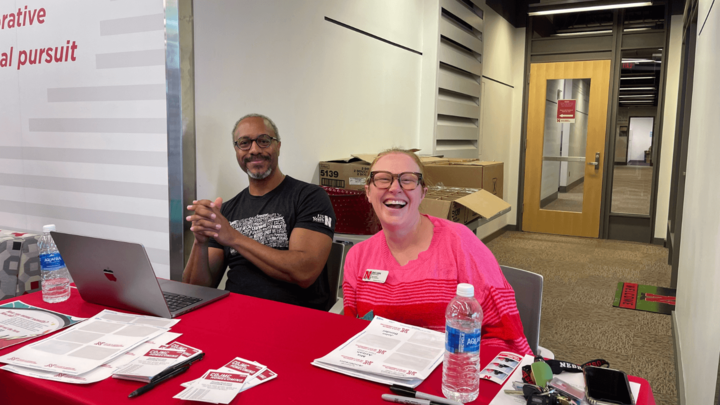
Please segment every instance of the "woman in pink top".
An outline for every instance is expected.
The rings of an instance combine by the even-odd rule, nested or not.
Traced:
[[[345,315],[362,318],[369,313],[398,321],[444,332],[446,306],[455,295],[458,282],[474,284],[475,294],[483,309],[482,346],[496,346],[520,354],[532,354],[524,335],[512,288],[506,281],[494,256],[472,231],[463,225],[442,219],[420,214],[419,206],[427,191],[423,174],[423,165],[414,153],[393,149],[380,154],[374,161],[365,187],[367,195],[383,227],[382,231],[351,248],[345,261],[343,286]]]

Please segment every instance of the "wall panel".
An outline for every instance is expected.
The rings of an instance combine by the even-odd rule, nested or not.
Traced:
[[[45,8],[45,21],[0,30],[0,52],[14,51],[11,66],[0,67],[0,205],[0,229],[16,229],[40,232],[43,224],[56,223],[58,231],[143,243],[149,250],[151,260],[158,276],[169,277],[166,130],[164,55],[164,17],[163,2],[159,0],[139,2],[100,2],[87,0],[28,4],[28,9]],[[10,12],[25,4],[0,0],[0,15]],[[39,56],[39,49],[53,49],[52,63]],[[54,55],[56,46],[64,55],[56,61]]]
[[[357,153],[374,153],[393,146],[411,148],[419,144],[420,101],[422,56],[325,20],[326,16],[396,43],[421,51],[423,8],[419,2],[343,2],[343,9],[334,0],[294,2],[194,2],[195,42],[197,162],[198,198],[232,197],[247,185],[247,176],[238,168],[232,143],[231,130],[237,119],[246,114],[255,112],[269,115],[278,125],[281,138],[280,167],[283,172],[304,181],[316,182],[318,161],[345,157]],[[237,15],[253,15],[238,24]]]
[[[720,289],[720,232],[720,212],[717,208],[720,197],[720,188],[715,186],[720,168],[717,152],[720,148],[720,138],[716,135],[720,124],[718,109],[720,102],[720,83],[717,79],[717,67],[720,63],[720,54],[717,50],[720,33],[720,7],[712,7],[712,0],[700,0],[698,8],[698,32],[696,48],[692,105],[687,156],[687,169],[683,208],[682,231],[678,272],[676,316],[682,353],[684,389],[687,404],[708,404],[717,403],[716,390],[720,349],[720,323],[713,321],[720,318],[720,301],[718,293]]]

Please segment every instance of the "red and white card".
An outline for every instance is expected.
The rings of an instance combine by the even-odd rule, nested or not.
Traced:
[[[213,403],[229,404],[242,389],[248,378],[248,374],[240,373],[223,372],[219,370],[209,370],[199,379],[193,381],[189,387],[172,398],[186,400],[199,401]]]
[[[247,390],[263,383],[271,380],[277,377],[276,373],[268,369],[266,369],[254,378],[247,381],[245,385],[240,392]]]
[[[125,379],[130,380],[146,382],[150,381],[154,376],[177,363],[184,352],[180,350],[165,349],[162,345],[161,348],[149,350],[145,355],[134,360],[125,366],[117,370],[113,374],[113,378]]]
[[[267,368],[262,364],[238,357],[236,357],[218,370],[225,372],[236,373],[248,374],[248,384],[263,374]],[[268,374],[264,374],[263,379],[259,382],[245,388],[248,389],[274,377],[276,374],[271,372],[274,376]],[[188,387],[196,381],[195,380],[180,384],[184,387]]]

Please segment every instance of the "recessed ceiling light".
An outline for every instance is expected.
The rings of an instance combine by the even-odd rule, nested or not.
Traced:
[[[551,36],[571,36],[582,35],[599,34],[612,33],[612,30],[599,30],[597,31],[586,31],[576,32],[560,33],[554,34]]]
[[[655,90],[655,88],[653,87],[626,87],[624,88],[620,88],[621,92],[623,90]]]
[[[652,76],[644,76],[640,77],[621,77],[621,80],[632,80],[649,79],[654,79],[654,77]]]
[[[653,94],[649,94],[651,95],[621,95],[618,97],[623,98],[646,98],[650,97],[654,98],[656,96]]]
[[[610,4],[591,6],[568,8],[553,9],[540,11],[532,11],[528,12],[528,16],[533,16],[557,14],[581,12],[603,10],[624,8],[648,6],[652,5],[651,0],[646,2],[637,2],[614,4]]]

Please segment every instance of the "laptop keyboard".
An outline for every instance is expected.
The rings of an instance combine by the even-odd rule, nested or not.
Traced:
[[[167,303],[168,307],[171,312],[174,312],[193,304],[203,300],[200,298],[186,296],[167,292],[163,292],[163,294]]]

